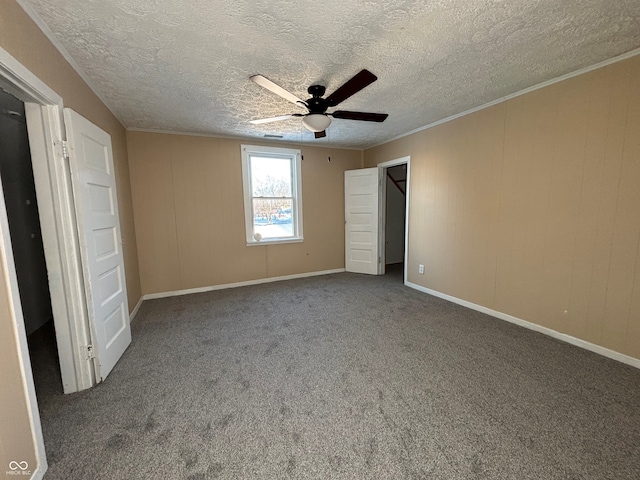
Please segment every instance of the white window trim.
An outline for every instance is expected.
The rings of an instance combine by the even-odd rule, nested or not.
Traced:
[[[278,147],[247,145],[241,145],[242,161],[243,190],[245,219],[245,230],[247,246],[251,246],[275,244],[296,243],[303,242],[302,188],[301,173],[301,153],[299,149],[293,149]],[[294,236],[292,237],[265,239],[266,240],[257,240],[253,237],[252,190],[249,163],[250,155],[278,156],[289,157],[293,160],[292,187],[293,202]]]

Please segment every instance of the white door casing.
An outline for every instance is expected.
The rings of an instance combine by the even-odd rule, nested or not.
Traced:
[[[380,169],[376,167],[364,169],[345,171],[345,269],[349,272],[369,274],[375,275],[379,273],[379,256],[378,233],[379,211],[379,196]]]
[[[72,110],[65,108],[64,115],[69,151],[69,155],[75,204],[89,320],[92,342],[88,354],[93,355],[96,371],[96,381],[100,382],[108,375],[131,342],[123,255],[122,250],[111,139],[108,134]]]

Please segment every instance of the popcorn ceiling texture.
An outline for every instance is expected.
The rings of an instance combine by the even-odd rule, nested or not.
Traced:
[[[284,139],[360,149],[380,143],[433,122],[640,47],[640,2],[636,0],[435,0],[425,1],[391,0],[326,1],[296,0],[21,0],[32,7],[84,72],[93,86],[126,127],[261,138],[266,134],[283,135]],[[248,120],[307,111],[250,82],[249,76],[260,73],[305,100],[307,85],[323,84],[330,93],[364,67],[379,76],[378,81],[339,105],[339,109],[388,113],[390,117],[382,124],[334,119],[325,139],[315,140],[298,119],[256,126]]]

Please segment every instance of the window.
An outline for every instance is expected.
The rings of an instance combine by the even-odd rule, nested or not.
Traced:
[[[302,223],[301,158],[299,150],[274,147],[266,147],[247,145],[242,145],[242,160],[246,237],[247,245],[294,242],[303,241]]]

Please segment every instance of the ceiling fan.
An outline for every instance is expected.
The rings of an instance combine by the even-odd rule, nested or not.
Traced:
[[[302,122],[304,126],[315,134],[315,138],[321,138],[326,136],[326,129],[331,123],[331,117],[341,119],[377,122],[382,122],[387,118],[388,114],[336,110],[332,112],[326,112],[329,108],[334,107],[372,83],[377,80],[376,76],[364,68],[331,94],[324,99],[325,87],[321,85],[311,85],[307,91],[312,97],[304,101],[260,74],[249,77],[252,81],[293,103],[307,108],[308,113],[294,113],[286,115],[249,121],[253,124],[261,124],[285,120],[295,117],[302,117]]]

